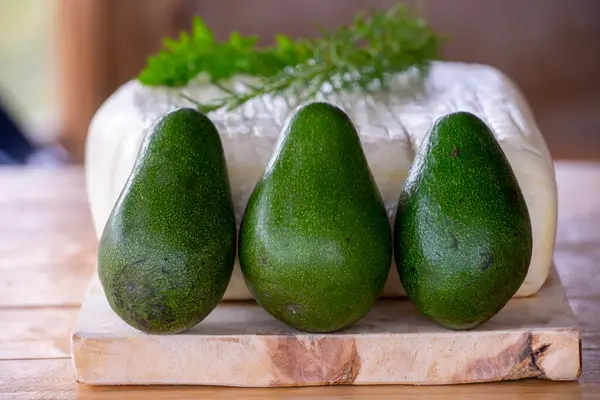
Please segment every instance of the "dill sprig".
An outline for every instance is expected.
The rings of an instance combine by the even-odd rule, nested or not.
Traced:
[[[277,35],[274,46],[256,47],[257,36],[243,36],[234,31],[227,42],[217,42],[210,30],[200,18],[195,18],[191,34],[181,33],[178,41],[168,39],[164,42],[166,49],[148,60],[148,64],[138,77],[141,82],[147,85],[183,86],[201,73],[205,73],[211,82],[223,90],[224,96],[208,104],[200,104],[192,99],[204,113],[220,109],[232,110],[261,95],[270,94],[301,102],[312,98],[326,86],[330,92],[356,89],[366,92],[388,89],[391,75],[414,68],[421,74],[426,73],[430,61],[439,56],[439,38],[416,12],[399,4],[386,11],[375,12],[368,16],[360,12],[351,24],[330,31],[322,30],[317,38],[293,40],[283,35]],[[237,75],[254,76],[254,84],[245,84],[246,90],[235,91],[227,87],[225,80]]]

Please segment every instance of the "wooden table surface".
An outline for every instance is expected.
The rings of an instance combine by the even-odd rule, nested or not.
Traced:
[[[0,399],[60,399],[67,398],[102,399],[121,398],[136,399],[225,398],[238,399],[291,398],[295,399],[310,398],[421,399],[430,398],[480,398],[563,399],[600,397],[600,163],[557,162],[556,166],[559,189],[559,224],[555,260],[573,309],[580,323],[583,338],[582,375],[579,381],[562,383],[539,380],[437,387],[414,387],[398,386],[356,387],[344,386],[289,389],[250,389],[199,387],[91,387],[74,382],[69,349],[69,334],[91,276],[94,272],[97,242],[93,232],[86,199],[83,172],[78,168],[52,170],[0,169],[0,322]]]

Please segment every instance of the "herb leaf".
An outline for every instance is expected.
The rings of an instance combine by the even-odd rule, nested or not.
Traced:
[[[302,101],[313,97],[320,92],[326,83],[331,91],[356,89],[366,92],[388,88],[389,79],[392,74],[415,68],[422,74],[426,73],[430,61],[439,57],[439,38],[416,13],[399,4],[387,11],[375,12],[369,17],[361,13],[357,14],[352,24],[340,27],[333,31],[322,31],[319,38],[293,40],[284,35],[277,35],[273,46],[257,47],[257,36],[244,36],[234,31],[226,42],[217,42],[207,25],[197,16],[194,20],[191,34],[181,33],[178,40],[166,39],[163,50],[149,59],[147,65],[137,78],[145,85],[184,86],[201,73],[206,73],[210,80],[225,92],[225,96],[209,104],[197,104],[202,111],[208,112],[223,108],[230,110],[238,107],[253,98],[269,93]],[[257,78],[259,82],[242,92],[233,92],[222,83],[235,75],[244,75]]]

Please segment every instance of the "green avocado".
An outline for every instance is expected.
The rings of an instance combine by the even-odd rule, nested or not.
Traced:
[[[161,334],[175,334],[191,328],[204,319],[216,306],[224,294],[232,273],[236,248],[236,225],[227,168],[219,135],[215,127],[207,117],[193,109],[179,109],[163,117],[147,135],[129,178],[112,211],[101,236],[98,253],[98,274],[111,308],[129,325],[146,333]]]
[[[248,202],[240,227],[239,246],[240,264],[249,289],[259,304],[277,319],[297,329],[312,332],[328,332],[340,330],[354,324],[366,315],[383,289],[392,262],[392,235],[386,210],[367,163],[356,129],[347,115],[340,109],[327,103],[314,102],[298,108],[290,117],[279,138],[273,155],[264,174],[257,184]]]
[[[442,326],[453,329],[470,329],[486,321],[500,311],[521,286],[528,271],[532,252],[532,231],[528,209],[513,170],[489,127],[475,115],[464,112],[457,112],[438,119],[422,144],[411,168],[400,198],[395,221],[394,234],[395,259],[401,281],[409,297],[423,314]]]

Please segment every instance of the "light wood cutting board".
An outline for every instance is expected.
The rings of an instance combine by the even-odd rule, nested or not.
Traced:
[[[94,278],[72,334],[72,352],[76,378],[81,383],[109,385],[144,384],[186,384],[255,387],[351,384],[400,384],[435,385],[533,378],[556,380],[576,380],[581,371],[580,332],[554,267],[543,288],[534,297],[513,299],[500,313],[477,329],[458,332],[439,327],[420,314],[409,300],[381,300],[364,319],[351,329],[336,334],[312,334],[299,332],[280,323],[253,302],[229,302],[220,304],[203,322],[183,334],[166,336],[147,335],[125,324],[110,308],[98,280]]]

